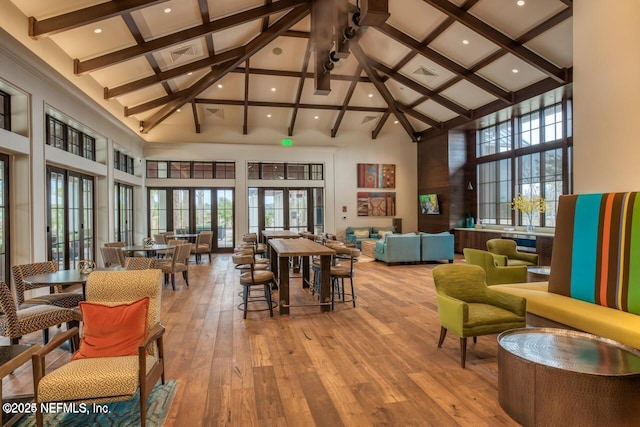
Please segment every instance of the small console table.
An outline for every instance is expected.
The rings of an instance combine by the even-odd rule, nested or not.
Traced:
[[[612,340],[581,332],[554,328],[522,328],[503,332],[498,337],[498,396],[501,407],[517,422],[525,426],[564,426],[571,425],[584,427],[619,426],[640,426],[640,408],[637,403],[640,398],[640,351],[631,348]]]

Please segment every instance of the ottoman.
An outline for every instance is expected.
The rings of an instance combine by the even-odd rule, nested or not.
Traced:
[[[377,240],[363,240],[361,243],[361,254],[373,258],[375,258],[375,247]]]

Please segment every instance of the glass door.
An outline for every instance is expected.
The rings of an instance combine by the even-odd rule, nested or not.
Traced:
[[[169,205],[167,199],[168,195],[168,191],[164,189],[149,189],[149,218],[150,236],[161,233],[162,232],[169,231],[168,226],[168,209]]]
[[[217,201],[216,205],[217,215],[217,238],[214,242],[214,248],[216,247],[220,249],[225,248],[232,249],[234,246],[234,189],[217,189]]]
[[[189,202],[190,198],[188,189],[173,189],[173,229],[178,234],[190,233],[190,227]]]
[[[289,196],[288,210],[289,214],[289,230],[297,232],[303,232],[308,231],[308,216],[309,212],[308,205],[308,191],[305,189],[290,190],[288,190]]]
[[[8,156],[0,154],[0,280],[8,283],[10,276],[10,265],[11,265],[9,257],[10,252],[9,247],[9,208],[8,204],[9,200],[9,160]]]
[[[115,207],[115,226],[114,241],[124,241],[131,245],[136,244],[133,240],[133,187],[119,183],[114,183]]]
[[[64,172],[54,170],[49,167],[49,195],[48,199],[50,205],[48,211],[48,220],[49,224],[47,228],[48,234],[47,238],[49,251],[49,260],[57,261],[59,269],[63,269],[66,256],[66,246],[65,237],[66,233],[65,216],[65,176]]]
[[[285,226],[284,204],[285,198],[283,189],[265,189],[264,192],[264,230],[283,230]]]

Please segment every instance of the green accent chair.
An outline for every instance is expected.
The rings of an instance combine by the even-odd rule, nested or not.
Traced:
[[[487,250],[492,253],[498,255],[503,255],[507,257],[507,266],[519,265],[523,265],[527,266],[532,265],[538,265],[538,256],[537,254],[521,252],[517,250],[517,245],[515,241],[510,239],[505,239],[498,238],[494,239],[491,239],[486,242]]]
[[[441,329],[438,348],[442,346],[448,329],[460,337],[460,347],[461,367],[465,368],[467,337],[473,337],[475,344],[477,336],[495,334],[514,328],[522,328],[526,326],[526,302],[525,298],[496,291],[488,287],[486,283],[484,270],[479,266],[460,264],[444,264],[433,269],[433,276],[437,293],[437,303]]]
[[[503,255],[496,255],[486,251],[468,248],[464,248],[463,251],[467,264],[479,266],[485,271],[486,277],[486,283],[489,285],[521,283],[527,282],[527,267],[524,265],[507,266],[507,257]]]

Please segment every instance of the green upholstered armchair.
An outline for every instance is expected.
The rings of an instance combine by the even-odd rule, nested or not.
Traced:
[[[527,282],[527,267],[524,265],[507,266],[507,257],[503,255],[496,255],[486,251],[468,248],[464,248],[463,251],[466,262],[471,265],[479,266],[485,271],[486,277],[486,283],[489,285],[517,283],[522,283]]]
[[[509,329],[526,327],[526,300],[520,297],[493,290],[486,285],[484,270],[480,267],[472,265],[456,264],[444,264],[433,269],[433,276],[437,293],[437,304],[441,327],[441,331],[438,345],[440,349],[449,329],[460,337],[460,345],[461,367],[465,367],[467,337],[473,337],[475,343],[477,336],[499,333]]]
[[[497,238],[488,240],[486,243],[488,251],[494,254],[507,256],[507,266],[518,265],[538,265],[538,254],[519,252],[515,241],[510,239],[505,239]]]

